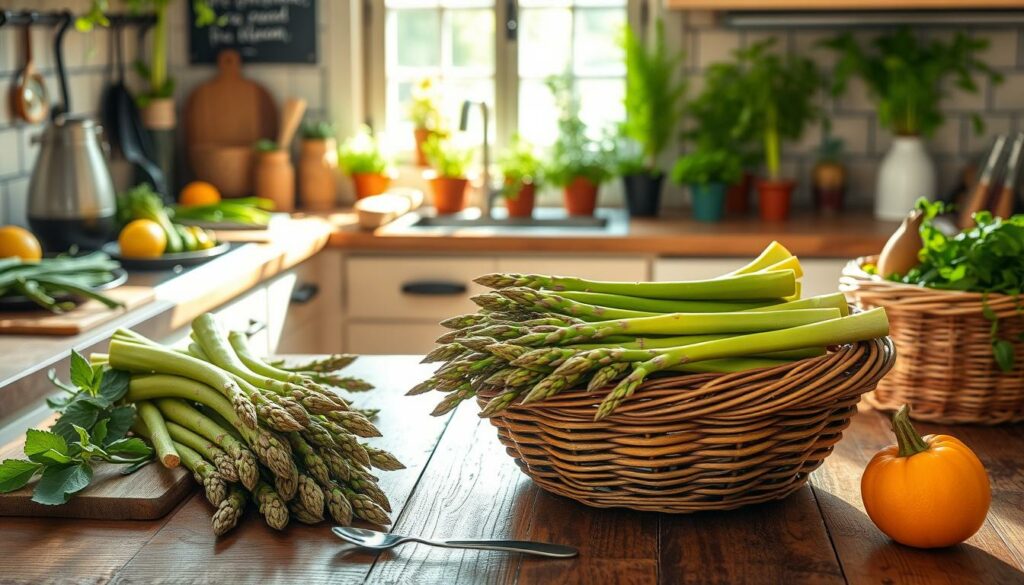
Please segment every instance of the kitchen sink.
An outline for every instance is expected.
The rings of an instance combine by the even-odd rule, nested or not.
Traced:
[[[495,217],[483,217],[478,209],[473,208],[458,214],[450,215],[436,215],[431,209],[406,214],[383,228],[380,233],[401,234],[449,234],[547,236],[555,235],[564,236],[624,235],[628,232],[628,217],[624,209],[598,209],[594,216],[567,216],[562,208],[536,208],[532,218],[509,218],[504,209],[494,209]]]

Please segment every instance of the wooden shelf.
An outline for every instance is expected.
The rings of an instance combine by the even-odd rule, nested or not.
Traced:
[[[813,10],[900,10],[923,9],[951,9],[968,10],[991,9],[1024,9],[1024,0],[897,0],[893,1],[879,0],[666,0],[666,6],[671,9],[698,10],[754,10],[758,11]]]

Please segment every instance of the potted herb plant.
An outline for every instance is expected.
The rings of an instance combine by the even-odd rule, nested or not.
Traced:
[[[821,85],[821,78],[814,63],[809,59],[792,55],[780,55],[772,51],[776,40],[773,36],[736,52],[737,60],[742,72],[740,87],[745,97],[744,108],[736,115],[742,120],[747,120],[760,135],[763,145],[766,176],[757,182],[760,216],[767,221],[780,221],[788,218],[795,181],[780,174],[782,140],[796,140],[801,137],[808,123],[817,118],[818,112],[814,99]]]
[[[828,215],[833,215],[838,213],[843,209],[846,187],[847,170],[842,161],[842,154],[843,144],[842,140],[831,136],[828,124],[826,124],[817,160],[812,170],[812,192],[816,209],[821,213]]]
[[[684,137],[700,148],[713,150],[727,148],[739,156],[743,170],[738,180],[728,186],[726,193],[725,212],[731,215],[746,215],[750,208],[750,193],[753,181],[752,169],[757,166],[761,158],[759,134],[748,118],[738,118],[737,112],[743,111],[748,98],[741,82],[744,72],[736,60],[711,64],[705,72],[701,92],[686,104],[686,115],[696,123],[692,129],[684,133]]]
[[[579,116],[579,100],[572,87],[571,79],[564,76],[552,76],[546,82],[555,96],[559,111],[559,135],[550,151],[551,160],[545,171],[546,181],[564,189],[564,204],[568,215],[594,215],[600,184],[611,178],[610,168],[612,164],[610,149],[605,140],[597,140],[588,136],[588,128]]]
[[[423,145],[424,154],[434,171],[428,175],[433,195],[434,206],[438,214],[451,214],[460,212],[465,208],[468,183],[467,171],[473,157],[473,149],[456,146],[452,138],[434,134],[429,136]]]
[[[536,189],[541,180],[542,164],[534,146],[517,134],[499,159],[498,163],[504,182],[502,193],[509,217],[531,218],[534,209]]]
[[[726,194],[728,186],[737,182],[742,175],[742,161],[738,154],[727,148],[700,147],[677,160],[672,171],[672,178],[676,183],[688,185],[691,193],[694,216],[698,221],[713,222],[721,221],[725,213]]]
[[[632,216],[654,216],[658,214],[664,173],[657,167],[657,160],[673,135],[681,113],[681,102],[686,90],[686,82],[675,80],[675,73],[679,70],[683,54],[669,55],[666,49],[664,23],[658,20],[654,44],[649,51],[640,38],[627,26],[624,31],[622,45],[625,55],[626,71],[624,104],[627,118],[620,128],[621,134],[639,146],[637,156],[629,157],[621,169],[627,206]]]
[[[356,134],[345,140],[338,150],[338,159],[342,170],[352,178],[356,200],[385,192],[390,185],[391,177],[388,171],[388,162],[382,152],[378,142],[368,127],[363,126]]]
[[[875,215],[883,219],[898,220],[904,217],[919,197],[934,198],[936,186],[935,168],[922,139],[931,135],[944,121],[939,105],[949,78],[960,90],[975,93],[979,90],[974,76],[978,73],[998,83],[1002,77],[979,59],[978,54],[988,46],[987,40],[970,37],[959,32],[949,42],[937,39],[921,40],[909,28],[903,27],[896,31],[876,38],[866,49],[849,33],[824,42],[826,46],[839,53],[832,85],[833,94],[839,95],[845,90],[851,77],[861,77],[876,102],[880,125],[894,133],[893,142],[879,169],[875,203]],[[980,130],[981,118],[975,115],[975,129]]]
[[[431,135],[443,133],[443,117],[440,110],[439,99],[434,80],[430,78],[423,78],[413,87],[409,111],[409,118],[413,121],[416,153],[416,165],[421,166],[428,166],[428,161],[424,148],[425,143]]]
[[[338,166],[338,149],[333,125],[327,122],[305,123],[300,130],[301,139],[298,172],[300,201],[305,209],[320,211],[332,209],[335,205],[337,188],[336,173]]]

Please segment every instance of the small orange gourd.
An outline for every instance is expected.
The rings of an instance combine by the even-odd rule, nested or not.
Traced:
[[[904,405],[893,417],[892,424],[898,443],[887,447],[875,455],[865,469],[861,484],[863,502],[868,515],[880,530],[897,542],[919,548],[948,547],[962,542],[974,534],[983,524],[990,504],[991,494],[988,476],[978,457],[961,441],[949,435],[919,435],[910,422],[908,406]]]

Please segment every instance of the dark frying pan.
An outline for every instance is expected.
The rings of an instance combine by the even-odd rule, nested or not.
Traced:
[[[13,110],[17,116],[30,123],[37,123],[43,121],[49,113],[50,106],[44,79],[35,68],[33,60],[30,26],[24,26],[24,35],[25,65],[18,75],[14,84],[11,97]]]
[[[111,145],[121,152],[123,157],[140,171],[157,192],[164,195],[168,194],[166,179],[161,169],[154,163],[155,157],[152,142],[142,123],[135,101],[124,81],[124,64],[120,26],[112,29],[114,51],[117,69],[117,80],[107,89],[103,111],[104,123]]]

